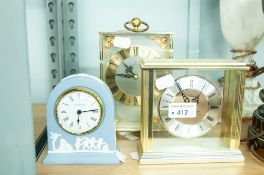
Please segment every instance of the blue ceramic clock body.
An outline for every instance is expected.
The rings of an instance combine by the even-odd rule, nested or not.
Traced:
[[[68,77],[62,80],[52,91],[48,99],[46,112],[47,116],[48,149],[48,153],[44,161],[45,164],[116,164],[120,162],[117,156],[115,128],[114,113],[115,115],[114,106],[114,102],[112,94],[110,90],[106,84],[98,78],[85,74],[76,74]],[[59,123],[56,114],[56,107],[58,100],[63,94],[71,89],[81,89],[85,89],[97,95],[102,103],[101,110],[102,114],[102,118],[98,127],[91,131],[80,135],[67,132]]]

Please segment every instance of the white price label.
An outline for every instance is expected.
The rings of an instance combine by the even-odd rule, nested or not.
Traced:
[[[159,78],[157,78],[155,83],[158,90],[161,90],[169,87],[174,86],[174,77],[170,74],[167,75]]]
[[[116,36],[113,41],[113,45],[116,47],[122,48],[126,49],[130,47],[131,43],[131,39],[126,37],[122,37]]]
[[[168,116],[170,118],[195,118],[196,116],[196,112],[197,104],[195,103],[169,103],[169,107]]]

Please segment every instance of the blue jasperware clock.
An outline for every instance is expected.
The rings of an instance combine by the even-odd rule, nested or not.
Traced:
[[[116,164],[120,162],[117,155],[114,114],[114,102],[112,94],[110,90],[106,84],[98,78],[85,74],[76,74],[63,79],[52,91],[48,99],[46,112],[47,112],[48,151],[48,153],[44,161],[45,164]]]

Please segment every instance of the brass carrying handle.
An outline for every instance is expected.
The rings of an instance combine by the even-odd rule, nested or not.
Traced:
[[[136,17],[134,18],[132,18],[131,21],[129,21],[125,22],[124,27],[128,30],[134,32],[144,32],[148,30],[149,29],[149,25],[145,22],[140,19],[141,18]],[[141,29],[140,28],[140,27],[142,24],[146,27]],[[133,27],[132,29],[130,26],[130,25]]]

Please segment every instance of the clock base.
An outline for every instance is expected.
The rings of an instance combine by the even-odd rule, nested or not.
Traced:
[[[116,156],[116,152],[111,152],[113,153],[48,153],[44,160],[43,161],[44,164],[119,164],[120,162],[117,155]]]
[[[177,141],[177,144],[169,139],[162,139],[157,142],[153,141],[151,145],[153,149],[148,152],[143,152],[142,145],[143,144],[139,144],[139,153],[140,157],[139,162],[141,164],[160,164],[183,163],[210,163],[239,162],[243,162],[244,158],[240,150],[238,149],[231,150],[228,148],[223,147],[219,140],[220,139],[213,139],[213,142],[210,143],[209,139],[201,139],[200,145],[198,139],[193,139],[190,144],[186,144],[187,140],[181,140]],[[167,145],[174,145],[170,147]]]

